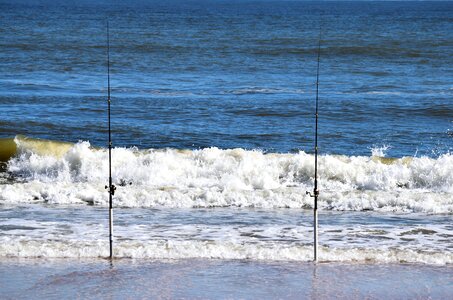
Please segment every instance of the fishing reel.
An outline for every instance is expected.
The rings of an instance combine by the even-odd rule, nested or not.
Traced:
[[[116,186],[112,184],[110,187],[110,188],[106,185],[105,184],[105,189],[107,189],[109,193],[113,196],[116,190]]]
[[[306,191],[306,195],[309,195],[311,197],[318,197],[319,195],[319,190],[314,190],[314,191],[313,195],[310,191]]]

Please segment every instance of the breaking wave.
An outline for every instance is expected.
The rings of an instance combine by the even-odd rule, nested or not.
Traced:
[[[113,181],[118,186],[114,205],[126,207],[217,207],[308,208],[312,207],[312,199],[304,193],[312,189],[314,176],[313,155],[303,152],[292,154],[265,153],[256,150],[207,148],[198,150],[115,148],[113,152]],[[435,158],[419,157],[388,158],[375,155],[361,156],[324,155],[319,158],[320,209],[357,211],[366,210],[435,213],[453,213],[453,155],[445,154]],[[108,180],[108,154],[106,149],[93,149],[88,141],[74,144],[15,137],[11,156],[1,172],[0,203],[34,203],[106,205],[108,197],[104,187]],[[373,154],[383,154],[375,150]]]

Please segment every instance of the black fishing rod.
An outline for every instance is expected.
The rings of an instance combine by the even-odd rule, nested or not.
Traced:
[[[109,28],[109,24],[107,21],[107,60],[108,82],[108,96],[107,100],[108,104],[108,135],[109,143],[108,141],[109,164],[109,185],[105,187],[108,191],[109,195],[109,248],[109,256],[111,260],[113,257],[113,203],[112,199],[116,189],[115,185],[113,185],[112,180],[112,169],[111,165],[112,157],[111,153],[112,151],[111,126],[111,112],[110,105],[111,107],[110,88],[110,55]]]
[[[314,230],[314,261],[317,262],[318,260],[318,209],[317,205],[319,193],[318,186],[318,116],[319,84],[319,79],[320,61],[321,39],[321,28],[320,30],[318,43],[317,62],[316,89],[315,112],[315,142],[314,146],[315,158],[314,169],[315,173],[314,178],[314,183],[313,194],[307,191],[306,193],[310,195],[310,196],[314,198],[314,207],[313,211],[314,215],[314,220],[313,224]]]

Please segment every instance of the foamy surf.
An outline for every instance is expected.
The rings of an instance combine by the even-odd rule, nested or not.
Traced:
[[[230,242],[190,241],[173,241],[162,240],[156,241],[140,242],[136,241],[115,243],[114,258],[155,259],[213,259],[242,260],[246,259],[262,261],[292,261],[307,262],[313,260],[313,250],[311,246],[293,246],[269,244],[238,244]],[[320,247],[319,262],[388,263],[421,263],[435,265],[453,264],[453,253],[439,252],[432,251],[420,252],[407,249],[384,249],[334,248]],[[0,245],[0,257],[55,258],[97,258],[108,257],[108,243],[104,241],[95,242],[75,241],[67,243],[51,241],[17,241]]]
[[[115,198],[115,207],[230,207],[281,208],[310,208],[313,200],[304,192],[311,189],[314,175],[313,155],[302,152],[291,154],[266,153],[256,150],[207,148],[198,150],[157,149],[141,150],[134,148],[114,148],[113,153],[113,179],[118,188]],[[374,156],[354,156],[322,155],[319,160],[319,169],[321,192],[319,208],[329,210],[361,211],[365,210],[428,213],[434,214],[453,213],[453,155],[445,154],[436,158],[420,157],[389,158]],[[27,141],[22,138],[16,138],[17,152],[7,163],[6,172],[1,173],[4,184],[0,185],[0,201],[11,204],[18,203],[84,204],[103,206],[107,204],[104,187],[107,181],[108,167],[107,151],[103,149],[93,149],[89,142],[69,143]]]
[[[313,257],[311,212],[303,209],[290,210],[221,208],[215,209],[180,209],[116,208],[114,215],[114,254],[116,258],[159,259],[245,259],[265,261],[311,261]],[[393,263],[406,262],[443,265],[453,263],[450,216],[442,215],[403,214],[367,212],[321,212],[319,232],[321,250],[320,261]],[[73,206],[58,207],[38,205],[6,206],[0,213],[0,257],[86,258],[108,257],[108,221],[107,210],[101,207]]]

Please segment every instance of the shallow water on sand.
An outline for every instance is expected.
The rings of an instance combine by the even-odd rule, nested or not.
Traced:
[[[312,248],[312,211],[300,209],[203,208],[156,209],[140,208],[115,208],[114,213],[114,256],[118,258],[153,259],[247,259],[259,261],[311,261],[313,257]],[[406,262],[439,265],[449,265],[453,264],[451,216],[447,215],[404,214],[367,212],[332,212],[320,211],[319,216],[320,261],[395,263]],[[108,256],[108,217],[106,209],[95,207],[63,207],[26,205],[18,207],[4,207],[0,213],[0,257],[83,258],[90,259]]]
[[[168,299],[172,298],[207,299],[273,299],[277,298],[294,299],[308,298],[315,299],[383,299],[387,298],[400,299],[449,299],[453,291],[453,268],[406,264],[383,264],[291,263],[256,262],[244,260],[181,260],[169,261],[131,260],[127,259],[115,260],[111,264],[106,260],[60,260],[8,259],[2,258],[0,262],[0,273],[9,275],[0,277],[0,287],[3,299],[18,299],[37,298],[58,299],[72,297],[87,299],[112,298],[147,298]]]

